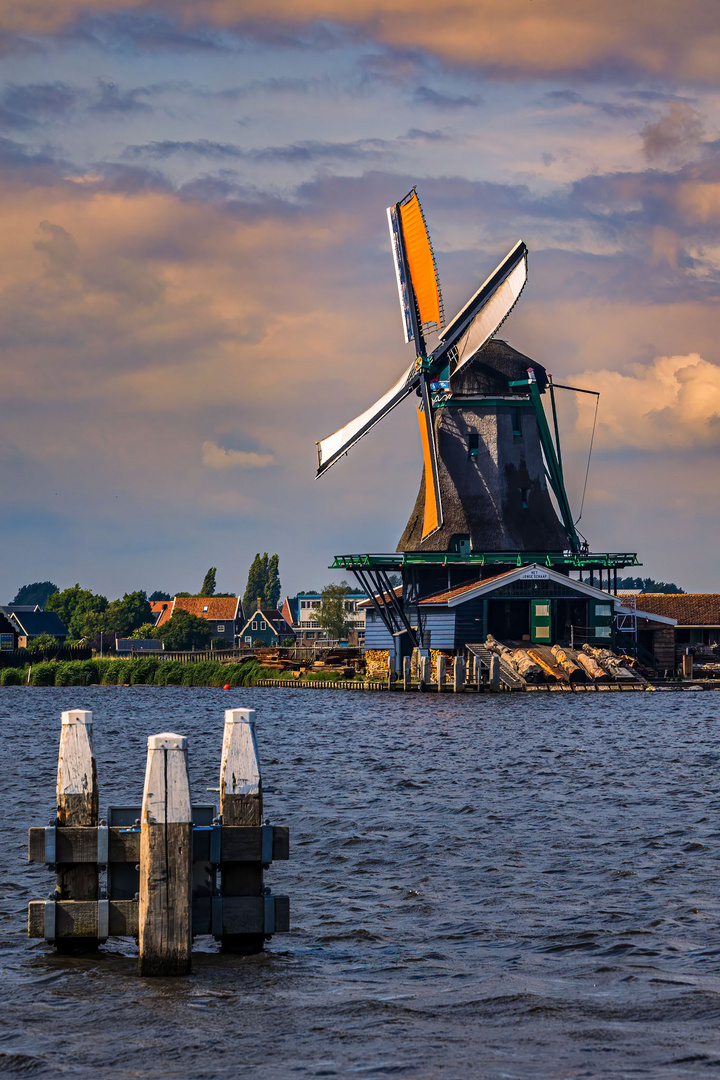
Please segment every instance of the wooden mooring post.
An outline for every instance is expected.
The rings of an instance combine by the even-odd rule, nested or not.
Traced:
[[[192,929],[191,925],[193,836],[192,815],[187,765],[187,738],[173,733],[163,733],[148,737],[147,762],[141,816],[139,912],[139,951],[138,970],[141,975],[168,976],[187,974],[191,968]]]
[[[181,735],[166,733],[149,737],[142,807],[115,806],[108,809],[109,826],[98,818],[98,786],[92,746],[92,714],[81,709],[63,714],[57,783],[57,818],[46,828],[29,829],[29,862],[50,864],[57,874],[57,888],[48,901],[31,901],[28,910],[28,936],[47,939],[61,952],[95,949],[110,936],[129,936],[139,939],[139,970],[142,975],[182,975],[190,970],[192,936],[210,933],[232,952],[258,952],[273,934],[289,931],[289,899],[264,888],[263,871],[270,862],[289,858],[289,830],[263,822],[262,789],[253,710],[237,709],[226,712],[221,765],[221,818],[213,805],[191,806],[187,769],[187,739]],[[108,866],[107,893],[99,890],[99,873]]]
[[[98,792],[96,764],[92,742],[92,712],[87,710],[70,710],[62,713],[56,788],[57,819],[46,831],[46,843],[51,845],[51,854],[58,854],[58,831],[67,828],[98,828]],[[55,900],[98,901],[98,863],[57,866],[57,882]],[[65,953],[94,950],[98,945],[98,938],[94,936],[57,941],[58,951]],[[49,931],[55,931],[56,907],[47,909]],[[47,860],[55,863],[54,857]]]
[[[421,656],[419,662],[419,671],[420,689],[423,690],[429,686],[431,681],[431,661],[429,656]]]
[[[496,655],[492,655],[490,659],[489,674],[489,679],[490,689],[494,692],[498,692],[500,689],[500,658]]]
[[[263,794],[255,725],[255,709],[242,709],[226,710],[220,776],[220,817],[223,825],[246,826],[263,826]],[[261,861],[256,863],[240,862],[226,862],[221,873],[221,896],[224,907],[227,898],[242,896],[260,896],[264,895],[263,880],[263,866]],[[245,954],[262,952],[265,934],[255,934],[227,934],[222,937],[223,951]]]
[[[445,688],[446,673],[447,667],[447,658],[443,655],[438,655],[436,663],[436,668],[437,686],[438,692],[442,692]]]
[[[465,685],[465,661],[463,657],[457,656],[454,661],[453,674],[453,691],[456,693],[463,692]]]
[[[412,661],[410,656],[405,656],[403,659],[403,688],[406,692],[411,689],[412,681],[411,667]]]

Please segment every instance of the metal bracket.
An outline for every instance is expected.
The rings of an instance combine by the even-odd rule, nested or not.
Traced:
[[[221,939],[223,932],[223,920],[222,895],[214,895],[211,899],[211,933],[217,939]]]
[[[109,830],[107,824],[100,824],[97,829],[97,864],[106,866],[109,861]]]
[[[263,824],[261,827],[262,831],[261,836],[261,861],[263,866],[267,866],[272,862],[273,850],[273,826],[270,824]]]
[[[57,846],[56,842],[57,832],[57,827],[53,825],[45,827],[45,860],[46,864],[54,865],[57,860]]]
[[[210,850],[209,859],[210,863],[217,866],[221,861],[221,845],[222,825],[216,824],[211,827],[210,838]]]
[[[263,896],[264,904],[264,934],[267,938],[275,932],[275,898],[269,894]]]
[[[109,936],[109,899],[99,899],[97,906],[97,937],[102,942],[106,941]]]
[[[52,899],[45,902],[44,911],[44,938],[50,942],[54,942],[56,937],[56,900]]]

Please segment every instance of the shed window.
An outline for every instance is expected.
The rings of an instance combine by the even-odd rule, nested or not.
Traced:
[[[217,624],[216,629],[217,633],[223,633],[225,630],[225,624]]]
[[[477,458],[479,454],[479,436],[476,434],[470,434],[468,437],[468,458]]]
[[[611,614],[611,606],[606,604],[595,604],[595,611],[596,617],[609,617]]]
[[[601,627],[596,627],[595,632],[595,636],[598,638],[611,638],[611,628],[608,626],[603,626]]]

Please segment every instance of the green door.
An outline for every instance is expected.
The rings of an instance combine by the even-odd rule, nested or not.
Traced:
[[[530,621],[530,635],[532,643],[543,644],[551,644],[551,609],[549,600],[531,600]]]

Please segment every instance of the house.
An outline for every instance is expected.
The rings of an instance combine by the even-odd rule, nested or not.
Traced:
[[[283,615],[287,621],[289,615],[294,616],[292,624],[298,643],[311,643],[315,641],[327,640],[327,632],[319,626],[315,618],[315,614],[322,604],[322,594],[318,593],[301,593],[293,598],[286,598],[283,607]],[[344,603],[348,621],[352,627],[350,638],[354,638],[356,643],[362,644],[365,631],[365,611],[362,603],[368,598],[364,592],[350,592]]]
[[[155,626],[160,627],[170,620],[175,611],[184,610],[198,617],[206,619],[211,625],[213,639],[223,639],[229,647],[233,646],[244,623],[241,597],[176,597],[171,601],[155,601],[151,603],[151,610],[158,606],[160,610]]]
[[[260,645],[269,646],[280,646],[285,640],[294,638],[292,627],[277,609],[263,609],[259,608],[250,617],[240,631],[240,638],[241,644],[252,646]]]
[[[32,639],[44,634],[52,635],[63,645],[69,635],[69,631],[55,612],[42,610],[38,605],[32,606],[7,605],[0,608],[0,612],[6,617],[13,626],[17,636],[17,648],[32,648]]]
[[[0,607],[0,652],[14,651],[17,647],[18,632],[16,627]]]
[[[715,656],[712,646],[720,644],[720,594],[687,594],[683,593],[655,594],[639,594],[634,599],[650,617],[671,619],[675,624],[672,643],[673,647],[673,661],[676,666],[681,655],[689,648],[698,658]],[[632,602],[630,595],[622,594],[619,598],[623,603]],[[639,637],[642,643],[642,631]]]
[[[158,600],[156,601],[149,601],[151,611],[155,625],[157,625],[159,618],[165,610],[172,607],[173,600]]]
[[[628,607],[618,597],[545,566],[531,564],[429,595],[419,600],[416,606],[422,625],[424,647],[462,652],[468,644],[482,644],[490,634],[500,640],[526,641],[537,644],[586,643],[608,647],[631,648],[642,632],[653,666],[667,667],[667,644],[671,644],[675,619]],[[366,601],[365,649],[397,649],[396,643],[371,601]],[[394,590],[396,598],[401,599],[400,588]]]

